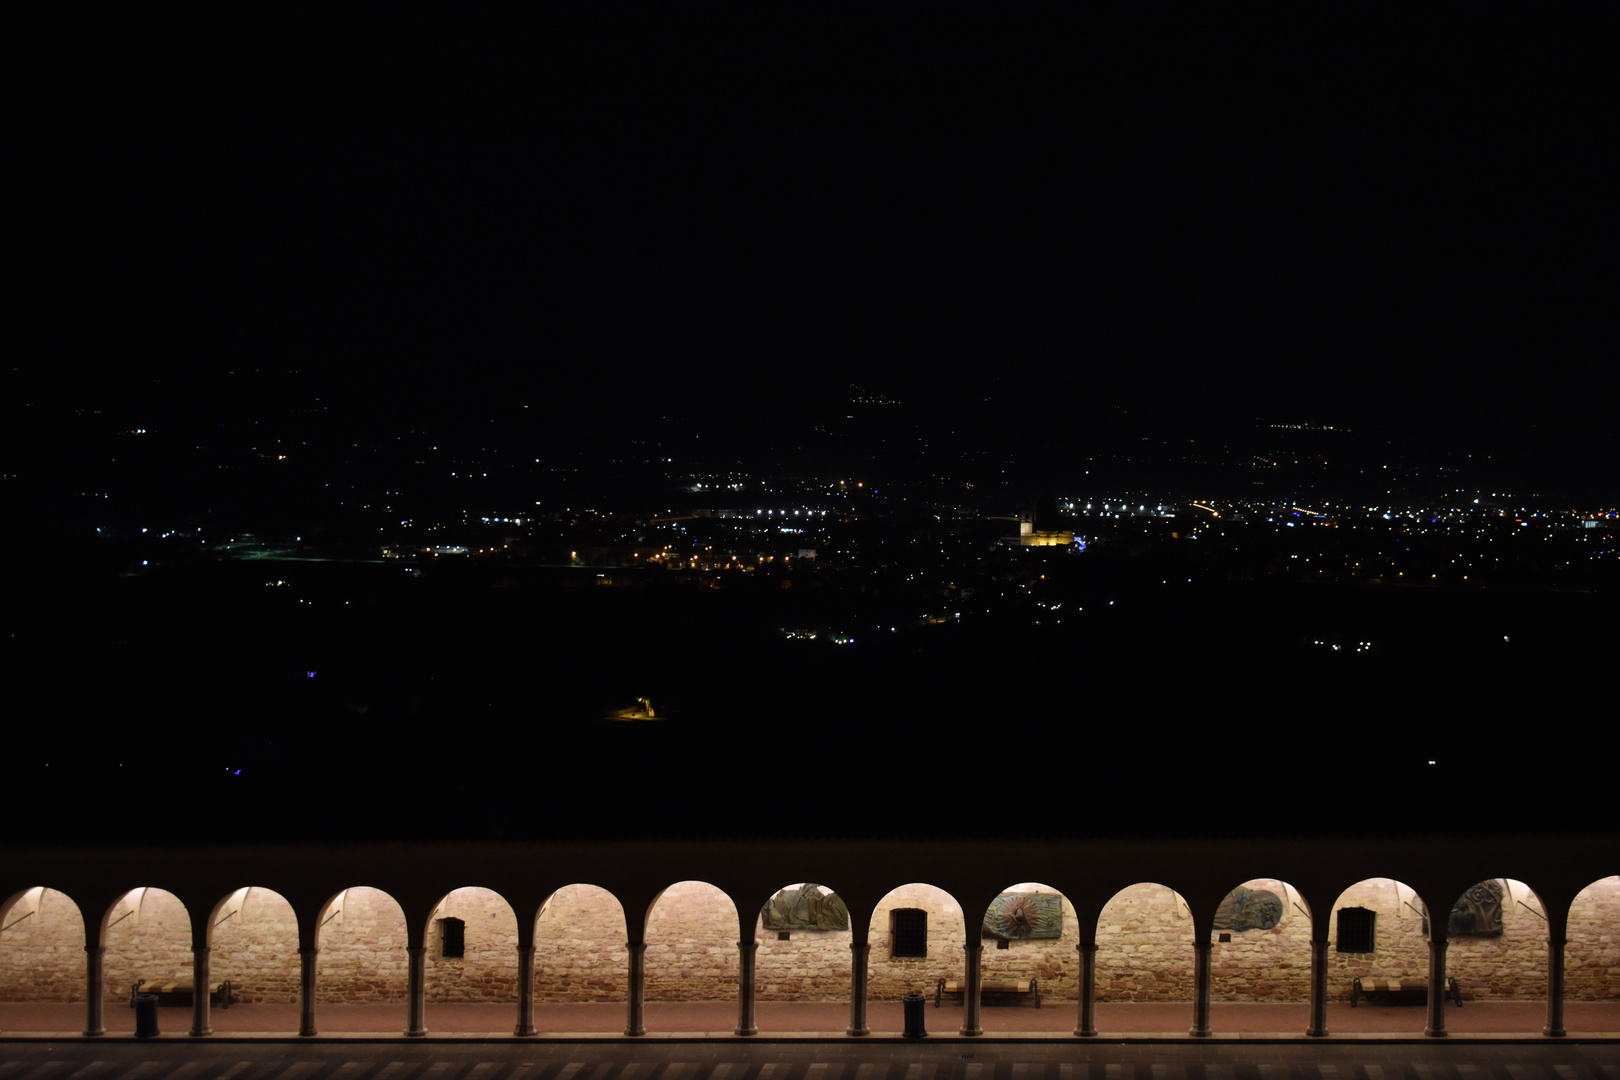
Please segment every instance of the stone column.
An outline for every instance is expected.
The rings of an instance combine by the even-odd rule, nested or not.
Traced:
[[[645,942],[629,942],[627,946],[629,961],[628,1014],[625,1035],[630,1036],[640,1036],[646,1033],[644,1021],[645,985]]]
[[[751,1036],[757,1034],[758,1029],[755,1023],[755,972],[758,942],[754,939],[738,942],[739,956],[738,1021],[735,1034],[739,1036]]]
[[[1431,938],[1429,944],[1427,1022],[1424,1034],[1431,1037],[1445,1037],[1447,1033],[1445,1026],[1446,954],[1448,942]]]
[[[1312,1037],[1324,1037],[1328,1035],[1326,1019],[1327,973],[1327,942],[1313,939],[1310,944],[1310,1015],[1306,1035]]]
[[[101,1036],[106,1034],[104,1023],[104,958],[105,948],[100,946],[86,946],[87,1019],[84,1036]]]
[[[868,968],[870,945],[865,943],[857,944],[850,945],[852,960],[850,1023],[845,1035],[852,1036],[865,1036],[870,1034],[867,1018]]]
[[[1082,943],[1075,946],[1080,955],[1080,995],[1078,1023],[1074,1032],[1075,1036],[1092,1037],[1098,1035],[1094,1024],[1095,1004],[1095,969],[1097,945],[1093,943]]]
[[[983,947],[981,942],[965,943],[964,1019],[959,1034],[963,1036],[981,1036],[983,1032],[980,1022],[980,1002],[982,979],[982,953]]]
[[[206,946],[200,948],[193,946],[193,1009],[192,1024],[189,1035],[195,1037],[206,1036],[212,1034],[210,1023],[210,1007],[211,973],[210,960],[211,948]]]
[[[518,1017],[514,1032],[515,1036],[532,1036],[538,1033],[533,1021],[534,991],[534,968],[535,946],[531,944],[526,946],[517,946],[518,960]]]
[[[318,949],[299,949],[300,965],[300,1023],[298,1035],[306,1037],[318,1035],[315,1021],[315,998]]]
[[[411,1037],[426,1036],[425,1019],[425,948],[421,946],[412,946],[407,948],[408,956],[408,1028],[404,1034]]]
[[[1212,943],[1206,940],[1194,942],[1195,956],[1194,987],[1194,1010],[1193,1023],[1188,1035],[1196,1037],[1208,1037],[1212,1034],[1209,1024],[1209,1020]]]
[[[1564,1024],[1565,956],[1566,941],[1561,935],[1549,939],[1548,949],[1547,1021],[1542,1034],[1551,1037],[1562,1037],[1566,1035]]]

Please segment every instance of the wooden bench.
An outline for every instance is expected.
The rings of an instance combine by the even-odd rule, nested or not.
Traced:
[[[1037,1009],[1041,1007],[1041,997],[1038,987],[1038,979],[1032,978],[1027,980],[1004,980],[986,979],[981,982],[981,1001],[984,994],[1017,995],[1033,995]],[[941,977],[936,988],[936,1008],[940,1007],[943,998],[946,994],[965,995],[965,982]]]
[[[134,1008],[137,994],[152,994],[158,997],[160,1005],[188,1005],[192,1003],[194,987],[190,980],[149,980],[141,979],[133,983],[130,994],[130,1007]],[[230,980],[221,980],[210,992],[210,1002],[227,1010],[234,1002],[233,986]]]
[[[1370,999],[1373,994],[1415,997],[1426,1002],[1428,994],[1428,981],[1426,977],[1403,977],[1398,979],[1384,978],[1356,978],[1353,983],[1351,1005],[1356,1008],[1362,995]],[[1451,998],[1458,1008],[1463,1007],[1456,979],[1448,976],[1446,980],[1445,996]]]

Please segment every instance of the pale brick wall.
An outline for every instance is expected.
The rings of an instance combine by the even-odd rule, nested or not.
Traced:
[[[999,949],[994,939],[984,939],[981,965],[984,979],[1038,979],[1043,1000],[1079,1000],[1079,959],[1075,948],[1079,939],[1075,913],[1067,898],[1061,898],[1062,914],[1062,937],[1055,939],[1010,940],[1006,949]],[[1057,893],[1055,889],[1036,883],[1021,883],[1004,890],[1011,893]],[[977,917],[982,923],[983,915],[981,911]]]
[[[1212,931],[1211,994],[1213,1000],[1267,1002],[1306,1002],[1309,998],[1311,920],[1306,913],[1304,900],[1288,884],[1276,879],[1250,879],[1239,887],[1272,892],[1283,901],[1283,915],[1277,926],[1264,930],[1230,931],[1230,942],[1220,942],[1221,931]]]
[[[252,886],[231,894],[213,917],[210,960],[211,977],[216,983],[228,979],[233,983],[233,998],[242,1003],[296,1003],[299,999],[298,927],[295,913],[286,899],[272,890]]]
[[[868,984],[870,1001],[898,1001],[905,993],[923,993],[932,998],[939,978],[962,979],[964,972],[965,925],[961,908],[955,899],[942,890],[926,884],[914,883],[894,889],[880,901],[873,914],[869,934],[870,954]],[[891,956],[892,941],[890,912],[899,908],[919,908],[928,913],[928,945],[926,958],[896,958]]]
[[[356,886],[341,893],[326,905],[321,916],[323,923],[318,932],[316,1003],[405,1002],[408,996],[408,942],[404,912],[390,895],[374,888]]]
[[[83,1001],[85,997],[85,925],[77,905],[63,893],[38,886],[11,897],[0,910],[0,1001]]]
[[[1188,1001],[1192,1000],[1194,923],[1184,898],[1167,887],[1151,883],[1138,883],[1120,891],[1106,904],[1099,918],[1096,965],[1096,993],[1098,1001]]]
[[[1593,883],[1577,895],[1569,910],[1566,956],[1566,1000],[1620,1000],[1620,876],[1611,876]]]
[[[424,972],[424,998],[431,1002],[475,1002],[516,1003],[517,997],[518,958],[516,953],[518,922],[509,904],[499,894],[484,888],[468,887],[455,890],[444,898],[430,916],[425,943]],[[464,957],[456,958],[444,957],[438,920],[449,917],[464,921]]]
[[[590,884],[575,884],[556,890],[543,906],[535,927],[535,997],[537,1001],[580,1002],[600,1001],[621,1002],[628,1000],[628,976],[627,925],[622,905],[610,892]]]
[[[650,1001],[735,1000],[737,995],[739,921],[731,898],[715,887],[704,882],[688,881],[669,886],[655,902],[648,917],[645,940],[646,999]]]
[[[137,980],[190,982],[192,975],[191,922],[189,914],[177,897],[160,888],[134,889],[114,904],[107,919],[108,927],[104,933],[104,1001],[128,1001],[131,987]]]
[[[756,915],[754,935],[759,944],[756,960],[756,1000],[765,1001],[848,1001],[851,986],[852,958],[850,950],[851,930],[788,930],[789,940],[779,940],[779,931],[764,929],[762,911]],[[785,888],[798,889],[804,883],[795,883]]]
[[[1540,899],[1522,882],[1510,879],[1497,879],[1504,891],[1502,915],[1502,935],[1494,938],[1463,936],[1450,938],[1446,958],[1448,975],[1456,979],[1464,999],[1495,999],[1522,1000],[1545,999],[1548,926]]]
[[[1428,969],[1428,948],[1422,925],[1423,902],[1410,887],[1389,878],[1371,878],[1354,884],[1339,896],[1328,916],[1327,981],[1328,1000],[1350,1000],[1354,978],[1372,977],[1393,978],[1426,976]],[[1338,910],[1356,907],[1366,908],[1376,912],[1373,954],[1339,953],[1336,946]]]

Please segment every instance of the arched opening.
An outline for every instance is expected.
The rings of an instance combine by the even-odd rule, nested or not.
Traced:
[[[1329,914],[1326,962],[1327,997],[1330,1002],[1351,1002],[1355,980],[1384,980],[1392,984],[1404,979],[1426,978],[1428,970],[1427,906],[1413,888],[1392,878],[1368,878],[1351,885],[1338,896]],[[1338,1011],[1330,1026],[1335,1029],[1382,1030],[1424,1030],[1427,1012],[1394,996],[1379,1000],[1361,1000],[1353,1012]]]
[[[756,963],[757,1022],[763,1030],[802,1030],[843,1031],[847,1023],[851,985],[850,914],[845,904],[830,887],[802,881],[785,887],[773,894],[761,908],[755,920],[754,937],[759,942]],[[772,1006],[787,1002],[820,1003],[827,1008],[793,1009]]]
[[[1583,888],[1575,897],[1569,909],[1565,955],[1565,1026],[1568,1031],[1611,1031],[1620,1029],[1620,875],[1600,879]]]
[[[0,904],[0,1002],[84,1002],[86,975],[84,920],[76,903],[63,893],[40,885],[20,891]]]
[[[965,976],[966,922],[960,905],[951,894],[925,883],[910,883],[889,891],[876,905],[870,922],[868,974],[868,1024],[873,1031],[903,1031],[904,1024],[900,998],[907,993],[923,993],[932,1003],[940,978],[961,981]]]
[[[274,890],[251,886],[235,890],[216,904],[209,917],[210,980],[217,984],[230,981],[231,1008],[211,1010],[211,1026],[218,1031],[281,1031],[297,1029],[299,993],[298,923],[291,903]]]
[[[1133,1030],[1132,1013],[1111,1007],[1130,1003],[1191,1002],[1194,993],[1194,921],[1190,907],[1180,894],[1162,884],[1143,882],[1121,889],[1104,906],[1097,921],[1096,998],[1100,1009],[1097,1024],[1102,1030]],[[1184,1024],[1185,1016],[1177,1010],[1172,1025]]]
[[[622,1032],[626,1018],[622,1009],[606,1010],[592,1007],[601,1004],[621,1004],[628,1000],[628,973],[627,924],[621,903],[611,892],[593,884],[575,883],[556,890],[541,907],[536,920],[534,994],[538,1027],[542,1030]]]
[[[427,1002],[512,1003],[517,1002],[517,920],[514,911],[504,898],[491,890],[479,887],[463,887],[446,894],[430,914],[424,939],[424,997]]]
[[[1507,878],[1485,879],[1466,890],[1451,906],[1447,923],[1447,973],[1456,980],[1464,1000],[1544,1000],[1547,992],[1547,946],[1549,931],[1546,910],[1539,897],[1523,882]],[[1457,1031],[1467,1022],[1467,1015],[1460,1015],[1447,1023]]]
[[[404,911],[390,894],[374,888],[356,885],[335,895],[322,908],[316,930],[317,959],[315,1000],[321,1031],[385,1031],[406,1026],[409,985],[408,933]]]
[[[654,901],[648,913],[645,932],[645,1026],[650,1030],[687,1030],[681,1018],[690,1015],[671,1005],[686,1002],[733,1002],[737,1001],[739,970],[737,941],[740,927],[733,899],[715,886],[701,881],[683,881],[667,887]]]
[[[1311,919],[1304,897],[1280,879],[1259,878],[1247,880],[1226,895],[1218,907],[1212,926],[1211,1000],[1230,1002],[1308,1003],[1310,990],[1310,959]],[[1288,1030],[1279,1026],[1264,1030]]]
[[[142,887],[130,890],[112,904],[103,918],[102,941],[104,948],[104,1001],[107,1005],[132,1006],[134,992],[158,994],[160,1014],[184,1008],[185,1021],[165,1017],[159,1021],[160,1030],[189,1027],[193,970],[191,917],[177,896],[159,888]],[[105,1007],[104,1022],[108,1033],[134,1032],[135,1010],[127,1007]]]

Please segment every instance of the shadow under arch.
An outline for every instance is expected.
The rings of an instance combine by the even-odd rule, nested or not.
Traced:
[[[629,957],[626,916],[620,900],[610,890],[588,883],[575,883],[558,888],[545,900],[537,914],[534,933],[535,955],[534,1000],[561,1003],[624,1002],[628,999]]]
[[[103,948],[103,1002],[107,1005],[130,1004],[136,984],[141,984],[141,993],[172,984],[189,985],[193,978],[192,919],[187,909],[175,894],[156,887],[140,887],[129,890],[113,901],[102,918],[101,941]],[[135,1011],[129,1008],[106,1008],[103,1021],[109,1034],[135,1030]],[[178,1002],[160,1001],[160,1010],[178,1006]],[[174,1027],[173,1021],[160,1021],[160,1027]],[[190,1018],[190,1003],[185,1003],[186,1017]]]
[[[1592,882],[1580,890],[1572,900],[1568,914],[1565,954],[1565,1002],[1620,1002],[1620,875],[1611,875]]]
[[[299,934],[297,915],[290,902],[276,891],[260,886],[242,886],[220,899],[210,911],[205,933],[210,950],[210,979],[217,984],[229,980],[234,1004],[298,1004],[300,997]]]
[[[849,909],[833,889],[820,883],[796,882],[775,892],[756,913],[752,932],[758,943],[755,991],[759,1002],[848,1002],[851,986],[851,929]],[[779,1022],[765,1025],[768,1030],[786,1030]]]
[[[1156,882],[1137,882],[1117,891],[1103,906],[1097,919],[1096,998],[1098,1005],[1123,1002],[1192,1001],[1194,990],[1194,955],[1195,923],[1190,906],[1179,892]]]
[[[394,1016],[405,1018],[409,996],[408,930],[404,910],[392,894],[369,886],[352,886],[333,895],[321,908],[315,930],[316,964],[314,1006],[388,1006],[383,1020],[375,1009],[327,1011],[319,1023],[323,1031],[381,1030],[396,1022]]]
[[[679,1030],[672,1016],[674,1010],[659,1007],[670,1002],[700,1002],[737,1001],[740,972],[737,937],[740,925],[735,901],[720,888],[704,881],[687,880],[668,885],[651,901],[644,921],[646,1025],[648,1030]]]
[[[66,893],[44,886],[35,886],[21,890],[0,902],[0,1002],[82,1002],[85,997],[85,923],[81,909]]]
[[[1329,912],[1326,969],[1328,1001],[1350,1002],[1355,980],[1426,977],[1430,957],[1426,925],[1429,908],[1414,888],[1393,878],[1375,877],[1353,883],[1339,894]],[[1423,1030],[1427,1020],[1425,1010],[1416,1009],[1410,1015],[1392,1014],[1400,1030]]]
[[[1310,1003],[1310,947],[1314,923],[1307,899],[1296,888],[1281,879],[1251,878],[1239,884],[1223,898],[1215,914],[1211,929],[1212,960],[1211,1000],[1232,1002]]]

